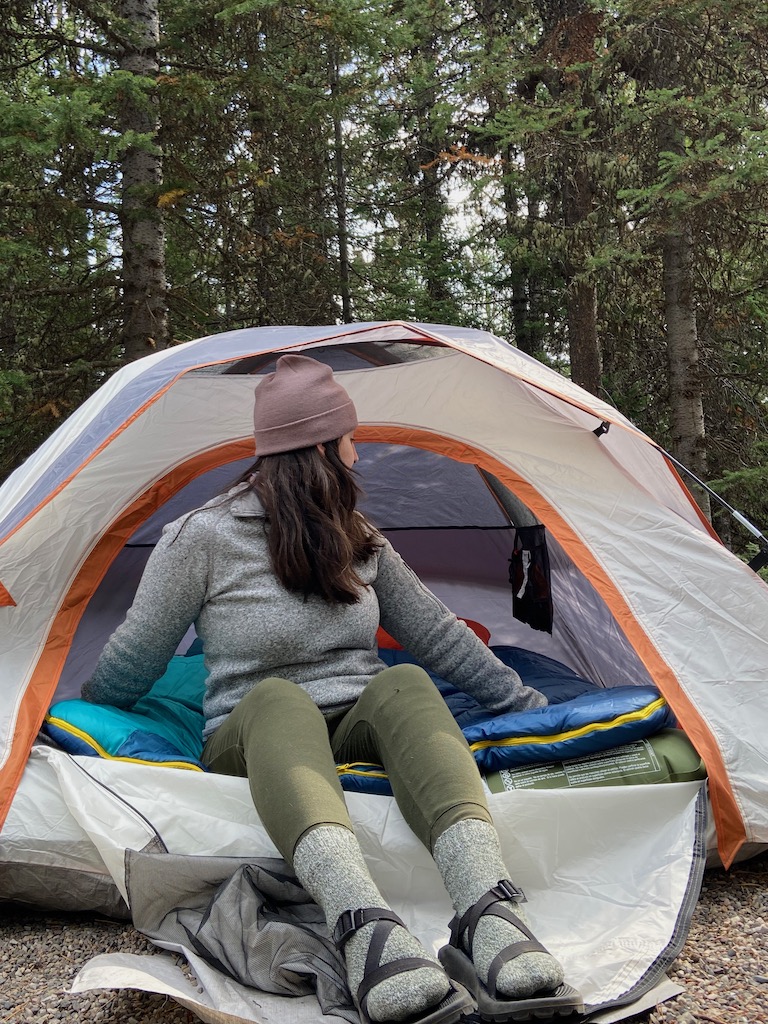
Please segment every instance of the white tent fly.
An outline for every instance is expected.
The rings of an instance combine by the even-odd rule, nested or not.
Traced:
[[[762,581],[719,543],[663,452],[614,409],[488,333],[455,327],[389,322],[317,328],[260,328],[209,337],[151,355],[117,372],[0,489],[0,679],[6,696],[0,707],[0,899],[121,913],[136,903],[142,856],[173,858],[175,878],[185,874],[179,863],[275,856],[241,780],[70,755],[34,740],[52,701],[77,695],[107,637],[124,614],[161,525],[221,490],[252,461],[251,413],[254,388],[284,351],[302,351],[330,364],[357,404],[364,508],[427,583],[456,613],[485,623],[495,643],[519,645],[557,659],[604,687],[651,682],[658,687],[707,765],[711,820],[710,841],[726,864],[768,844],[768,761],[763,693],[768,662],[768,591]],[[652,989],[682,940],[701,859],[701,797],[697,783],[668,786],[508,792],[490,797],[508,858],[527,893],[538,933],[561,957],[592,1010],[628,1002]],[[439,878],[388,797],[348,794],[352,814],[377,879],[399,913],[436,948],[445,940],[449,911]],[[262,1020],[263,997],[220,977],[186,949],[204,992],[196,994],[169,966],[97,961],[84,970],[79,986],[130,984],[170,992],[206,1019]],[[549,545],[554,622],[551,634],[534,630],[513,618],[508,561],[516,526],[544,523]],[[292,1001],[291,1019],[320,1019],[312,998]]]

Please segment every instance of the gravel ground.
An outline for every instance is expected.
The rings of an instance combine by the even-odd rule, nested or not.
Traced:
[[[154,948],[128,925],[87,916],[40,913],[6,905],[0,908],[0,1024],[150,1024],[192,1024],[198,1018],[167,997],[132,991],[103,991],[74,996],[66,992],[78,970],[90,957],[102,952],[150,952]],[[768,853],[726,872],[714,870],[707,873],[686,946],[669,973],[686,990],[681,995],[636,1018],[636,1024],[768,1024]]]

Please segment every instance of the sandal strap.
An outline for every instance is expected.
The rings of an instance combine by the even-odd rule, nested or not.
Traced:
[[[490,965],[486,987],[492,998],[497,998],[496,982],[499,973],[505,964],[519,956],[529,952],[549,952],[536,938],[524,922],[517,917],[507,904],[525,901],[525,896],[522,890],[507,879],[501,880],[465,912],[459,920],[458,914],[451,923],[450,945],[462,949],[462,937],[467,933],[466,950],[470,957],[476,928],[482,916],[487,913],[499,917],[512,925],[527,938],[523,940],[511,943],[500,951]]]
[[[502,879],[469,908],[460,919],[457,914],[450,923],[451,935],[449,941],[455,948],[461,948],[461,940],[465,931],[469,928],[468,946],[471,951],[474,934],[477,924],[484,913],[489,912],[510,921],[510,915],[515,919],[511,922],[531,940],[536,939],[523,923],[506,908],[493,906],[498,903],[515,902],[525,902],[526,898],[524,892],[508,879]]]
[[[333,934],[333,940],[338,950],[342,951],[344,946],[356,931],[368,923],[376,921],[368,948],[362,978],[357,990],[354,1000],[361,1011],[362,1020],[368,1021],[367,1006],[367,998],[372,988],[384,981],[402,973],[427,967],[444,973],[442,967],[433,961],[422,957],[405,957],[383,964],[379,963],[387,941],[395,926],[405,927],[404,923],[394,912],[387,908],[361,908],[343,912],[338,919]]]
[[[368,970],[368,962],[366,962],[366,970],[357,991],[357,1001],[367,1017],[367,997],[372,988],[386,980],[402,973],[427,967],[438,970],[444,975],[443,969],[432,961],[424,958],[416,957],[398,959],[379,966],[372,970]]]
[[[404,927],[402,920],[392,911],[388,908],[362,908],[344,911],[338,918],[333,934],[332,939],[338,950],[342,951],[346,943],[354,933],[366,924],[376,920],[389,921]],[[388,936],[391,927],[386,934]]]
[[[502,949],[492,962],[488,971],[487,989],[493,998],[498,998],[498,992],[496,984],[499,972],[506,964],[519,956],[529,952],[541,952],[548,953],[547,949],[536,939],[513,943]],[[514,927],[520,927],[517,923]]]

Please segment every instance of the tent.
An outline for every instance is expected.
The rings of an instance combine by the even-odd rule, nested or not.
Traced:
[[[201,339],[150,355],[120,370],[61,426],[0,489],[0,678],[6,696],[0,708],[0,898],[124,911],[128,893],[126,850],[195,857],[275,855],[238,781],[165,769],[159,796],[156,768],[68,756],[34,740],[52,700],[77,694],[105,640],[125,612],[152,544],[164,523],[219,491],[253,459],[250,429],[253,389],[283,351],[301,351],[330,364],[357,404],[365,509],[426,582],[455,612],[486,624],[495,643],[519,645],[557,659],[605,687],[653,682],[664,696],[707,766],[711,825],[708,842],[726,865],[768,845],[768,762],[762,689],[768,665],[768,591],[764,583],[719,542],[662,450],[611,407],[489,333],[441,325],[386,322],[351,325],[246,329]],[[574,856],[591,879],[602,861],[637,859],[637,885],[663,877],[664,908],[647,958],[613,973],[632,975],[620,992],[595,982],[591,1005],[604,1007],[644,988],[675,945],[690,902],[701,815],[698,786],[611,789],[497,795],[492,803],[499,826],[545,910],[549,891],[562,921],[563,888],[573,890]],[[441,896],[387,798],[351,794],[352,813],[394,901],[410,919],[442,920]],[[552,633],[515,619],[508,565],[516,531],[539,523],[545,527],[551,572]],[[178,824],[192,807],[202,815],[190,828]],[[647,891],[637,891],[627,905],[648,904]]]

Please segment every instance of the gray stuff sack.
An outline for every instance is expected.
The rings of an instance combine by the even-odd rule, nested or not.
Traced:
[[[284,996],[304,996],[315,993],[323,1013],[337,1015],[355,1024],[359,1021],[347,986],[344,962],[329,937],[322,911],[302,888],[281,858],[263,858],[250,861],[231,857],[195,857],[130,851],[126,851],[126,879],[133,922],[136,928],[163,948],[187,947],[224,974],[251,988]]]

